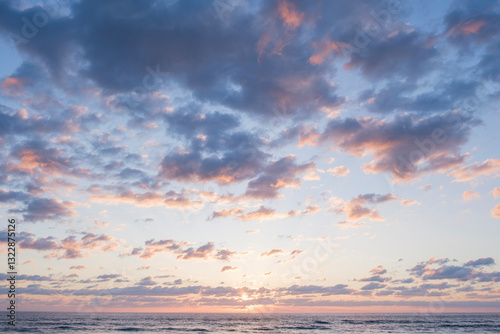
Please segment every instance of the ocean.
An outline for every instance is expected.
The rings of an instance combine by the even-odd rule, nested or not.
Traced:
[[[460,314],[221,314],[143,313],[59,313],[37,312],[21,312],[16,314],[16,327],[8,326],[6,318],[0,330],[29,333],[96,333],[94,334],[127,332],[142,333],[292,333],[397,333],[500,333],[500,314],[480,314],[476,313]]]

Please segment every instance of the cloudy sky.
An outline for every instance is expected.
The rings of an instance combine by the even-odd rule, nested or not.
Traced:
[[[4,1],[0,2],[0,152],[0,216],[6,226],[8,217],[18,220],[18,302],[20,310],[248,312],[405,312],[500,311],[500,156],[499,152],[500,42],[500,1],[293,1],[208,0],[122,1]],[[0,233],[6,257],[6,230]]]

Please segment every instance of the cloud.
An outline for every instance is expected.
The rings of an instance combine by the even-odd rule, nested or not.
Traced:
[[[119,242],[115,238],[105,234],[98,234],[86,232],[79,233],[83,236],[79,240],[76,236],[72,235],[69,236],[60,241],[56,238],[51,236],[47,237],[35,238],[33,234],[28,232],[21,233],[22,238],[19,241],[19,246],[23,249],[27,250],[48,251],[52,252],[44,256],[47,258],[72,259],[89,256],[89,253],[81,253],[84,251],[89,251],[98,249],[102,252],[107,252],[115,250],[119,246]],[[86,269],[84,265],[70,266],[70,270],[77,270]]]
[[[221,272],[230,271],[237,270],[238,268],[239,267],[225,266],[221,269]]]
[[[62,240],[60,249],[64,252],[63,253],[57,252],[48,255],[45,257],[53,257],[59,255],[59,259],[72,259],[89,256],[88,254],[82,254],[82,251],[89,250],[99,249],[104,252],[111,251],[115,250],[119,245],[115,238],[108,235],[104,234],[99,235],[94,233],[85,233],[79,240],[74,236],[70,236]]]
[[[156,253],[167,252],[174,252],[181,249],[181,246],[184,246],[188,244],[187,242],[177,242],[172,239],[168,239],[156,241],[153,239],[145,242],[145,249],[139,248],[135,248],[130,255],[139,255],[139,257],[146,259],[153,257]]]
[[[469,201],[475,198],[480,198],[480,196],[476,191],[470,190],[468,191],[464,191],[464,193],[462,195],[464,201]]]
[[[492,282],[500,281],[500,272],[487,272],[482,270],[481,267],[494,264],[494,260],[491,258],[483,258],[467,261],[463,266],[455,265],[447,265],[448,259],[438,259],[431,258],[430,260],[416,265],[412,268],[408,270],[412,275],[419,277],[425,280],[441,280],[452,279],[460,281]],[[440,265],[437,268],[432,265]]]
[[[372,282],[362,287],[361,290],[372,290],[381,289],[387,286],[388,285]]]
[[[421,189],[425,191],[429,191],[432,190],[432,186],[431,184],[427,184],[427,185],[421,187],[418,189]]]
[[[243,221],[260,220],[258,221],[266,220],[283,218],[289,215],[287,214],[282,214],[278,213],[273,209],[262,206],[258,209],[238,216],[239,219]]]
[[[62,201],[57,199],[39,198],[34,198],[28,202],[26,209],[13,209],[9,212],[18,213],[23,213],[23,217],[26,222],[38,222],[48,220],[59,220],[63,219],[67,217],[75,217],[77,212],[71,209],[75,206],[75,202]]]
[[[364,75],[370,78],[374,78],[391,75],[404,77],[412,79],[420,76],[424,73],[430,71],[439,52],[433,47],[426,47],[426,41],[425,37],[415,30],[405,31],[401,29],[394,35],[378,40],[373,40],[368,47],[363,48],[361,52],[356,52],[352,53],[350,60],[344,65],[344,69],[351,70],[349,69],[360,68]]]
[[[37,173],[52,175],[63,175],[73,177],[89,176],[89,171],[85,169],[73,167],[74,161],[64,155],[64,151],[59,148],[54,148],[48,147],[48,144],[43,141],[29,141],[15,147],[11,153],[11,157],[20,162],[17,163],[10,161],[3,167],[3,171],[7,173],[26,175],[33,175]]]
[[[139,257],[147,260],[160,253],[171,253],[175,255],[177,260],[187,260],[200,259],[205,260],[212,259],[224,261],[230,261],[235,255],[244,254],[246,253],[240,253],[226,249],[216,249],[213,242],[208,242],[205,244],[196,248],[194,247],[186,247],[190,244],[184,241],[180,242],[171,239],[167,239],[156,241],[152,239],[145,242],[145,248],[140,247],[138,248],[134,248],[131,253],[125,253],[120,255],[121,257],[128,256],[139,256]]]
[[[500,172],[500,159],[488,159],[481,163],[476,163],[463,167],[457,169],[452,172],[448,175],[455,178],[454,182],[464,182],[472,180],[481,176],[488,176],[497,177]]]
[[[3,203],[11,203],[19,201],[24,201],[28,199],[29,197],[28,195],[22,192],[13,191],[9,191],[5,189],[0,189],[0,202]]]
[[[258,229],[251,229],[253,230],[248,230],[244,233],[251,234],[255,234],[259,233],[260,230]]]
[[[278,12],[285,25],[290,29],[294,29],[300,26],[302,22],[304,17],[304,13],[299,13],[294,3],[293,2],[289,2],[285,0],[281,0],[278,5]]]
[[[253,177],[259,173],[267,156],[266,154],[259,152],[257,157],[253,158],[252,154],[243,152],[234,151],[226,153],[220,158],[215,155],[204,157],[200,152],[178,153],[174,153],[165,157],[160,166],[161,170],[159,176],[168,180],[175,180],[187,182],[200,182],[215,181],[220,184],[228,184],[245,180]]]
[[[408,82],[402,82],[398,80],[391,81],[386,85],[376,90],[370,88],[365,90],[359,94],[359,99],[364,108],[373,113],[384,114],[408,112],[416,114],[420,116],[428,116],[433,114],[447,112],[451,109],[462,110],[468,110],[478,106],[472,106],[470,102],[472,96],[476,96],[476,92],[481,86],[480,81],[452,79],[454,80],[442,80],[437,82],[431,91],[415,94],[415,90],[419,90],[419,85],[412,81]]]
[[[28,282],[32,282],[37,281],[35,282],[52,281],[56,281],[56,278],[52,277],[52,275],[47,276],[37,275],[29,275],[24,274],[20,275],[16,275],[16,280],[23,280]],[[3,282],[4,281],[10,278],[10,275],[2,274],[0,274],[0,278]]]
[[[500,204],[497,204],[491,211],[491,216],[494,218],[500,218]]]
[[[96,278],[98,282],[104,282],[108,281],[122,277],[122,275],[120,274],[104,274],[102,275],[98,275]]]
[[[180,150],[166,155],[160,165],[159,177],[163,179],[204,183],[210,181],[214,181],[220,184],[229,184],[253,178],[261,172],[270,156],[262,151],[263,142],[255,135],[237,128],[241,122],[234,115],[218,113],[201,113],[196,106],[190,106],[183,109],[169,113],[165,117],[171,131],[175,134],[190,141],[189,148]]]
[[[414,200],[408,199],[404,199],[406,200],[401,200],[400,204],[407,206],[416,205],[420,205],[420,202]]]
[[[274,255],[279,255],[285,252],[281,249],[273,249],[267,252],[264,252],[259,255],[262,257],[268,257]]]
[[[114,194],[100,194],[90,197],[90,201],[95,202],[99,202],[109,204],[129,203],[138,206],[146,207],[159,206],[164,206],[179,209],[199,209],[205,204],[200,200],[191,200],[183,193],[179,193],[172,190],[165,193],[150,192],[140,193],[135,193],[129,190],[124,190]]]
[[[280,219],[302,215],[314,214],[322,210],[320,207],[315,205],[311,205],[306,207],[303,211],[297,210],[293,210],[283,213],[275,212],[277,210],[263,206],[260,206],[259,209],[245,213],[243,209],[239,208],[223,209],[219,211],[214,211],[208,220],[224,217],[230,217],[232,216],[242,221],[246,221],[259,220],[259,221]]]
[[[347,218],[350,220],[358,220],[364,218],[368,218],[371,220],[383,221],[385,219],[380,215],[378,210],[367,207],[366,204],[377,204],[399,199],[391,194],[382,195],[374,194],[363,194],[365,195],[360,195],[346,202],[339,198],[334,197],[329,200],[332,204],[330,205],[329,209],[337,213],[347,214]]]
[[[370,117],[358,118],[336,119],[329,121],[322,133],[315,130],[301,130],[299,134],[299,142],[309,145],[327,144],[338,149],[359,157],[369,154],[373,155],[373,160],[363,165],[363,170],[367,173],[375,173],[388,172],[392,174],[392,179],[398,182],[411,180],[422,174],[430,172],[446,172],[464,163],[466,155],[458,153],[459,147],[467,141],[471,128],[480,123],[474,118],[456,113],[448,113],[416,119],[408,114],[399,115],[389,121]]]
[[[499,28],[498,19],[499,15],[492,7],[492,3],[488,2],[483,3],[479,6],[473,6],[469,1],[461,4],[448,13],[444,21],[446,28],[443,35],[451,45],[457,47],[463,51],[484,44],[492,43],[496,36],[494,32]]]
[[[476,267],[485,266],[494,265],[495,263],[494,259],[490,257],[486,258],[479,258],[481,259],[467,261],[465,264],[465,266],[469,266]]]
[[[319,294],[323,296],[338,295],[347,295],[352,294],[355,290],[346,288],[349,286],[342,284],[338,284],[334,286],[320,286],[312,285],[304,286],[294,285],[287,288],[278,288],[277,291],[289,295]]]
[[[262,175],[248,183],[247,189],[244,195],[245,198],[256,199],[262,199],[280,197],[279,189],[286,187],[295,187],[301,185],[301,181],[296,175],[312,169],[315,165],[312,162],[299,165],[295,163],[296,157],[289,155],[281,159],[272,162],[264,168]]]
[[[331,174],[336,177],[343,177],[347,175],[350,171],[348,167],[344,166],[339,166],[337,167],[328,169],[327,172]]]
[[[44,237],[36,239],[33,236],[29,235],[28,236],[24,236],[19,242],[19,246],[23,249],[46,250],[53,250],[61,248],[59,244],[54,237]]]
[[[87,269],[87,267],[83,265],[79,265],[75,266],[72,266],[71,265],[70,270],[82,270]]]
[[[234,256],[240,254],[247,254],[245,253],[239,253],[232,251],[228,249],[220,249],[218,250],[217,250],[214,256],[215,259],[219,260],[228,261]]]
[[[151,276],[149,276],[142,278],[137,284],[137,285],[142,286],[153,286],[158,284],[159,283],[155,282]]]
[[[208,242],[208,243],[199,247],[195,249],[195,248],[190,247],[183,251],[182,250],[182,254],[177,256],[177,259],[189,260],[190,259],[207,259],[209,254],[213,252],[215,250],[214,245],[212,242]]]
[[[358,281],[363,282],[378,282],[382,283],[383,282],[389,281],[392,279],[389,277],[383,277],[382,275],[386,274],[387,270],[382,267],[382,265],[380,265],[370,270],[371,276],[366,277],[359,279],[358,280]],[[366,285],[369,287],[361,290],[370,290],[370,287],[376,287],[376,285]]]
[[[500,188],[496,187],[492,190],[493,197],[496,198],[500,196]]]
[[[472,272],[472,270],[463,267],[455,266],[444,266],[437,269],[432,269],[427,271],[423,278],[424,279],[428,279],[432,280],[439,279],[468,279]]]

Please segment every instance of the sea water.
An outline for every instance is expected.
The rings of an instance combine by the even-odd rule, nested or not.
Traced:
[[[16,327],[8,326],[6,318],[0,327],[0,331],[9,331],[29,333],[49,333],[53,334],[64,333],[121,333],[125,332],[146,333],[292,333],[428,333],[500,333],[500,314],[469,313],[455,314],[296,314],[197,314],[175,313],[64,313],[32,312],[18,312],[16,320]]]

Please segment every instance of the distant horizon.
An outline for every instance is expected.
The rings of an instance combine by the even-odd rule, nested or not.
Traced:
[[[334,315],[349,314],[412,314],[425,316],[425,315],[448,314],[500,314],[498,310],[494,312],[479,312],[481,311],[473,312],[475,311],[467,312],[429,312],[425,313],[421,312],[342,312],[281,312],[265,313],[270,315],[277,314],[287,315],[298,314],[330,314]],[[73,311],[19,311],[19,313],[36,313],[40,312],[45,313],[73,313],[78,314],[82,313],[87,314],[114,313],[137,314],[206,314],[239,314],[258,315],[262,313],[248,312],[180,312],[150,312],[146,311],[138,312],[133,312],[105,311],[97,313],[92,311],[81,311],[77,312]]]

